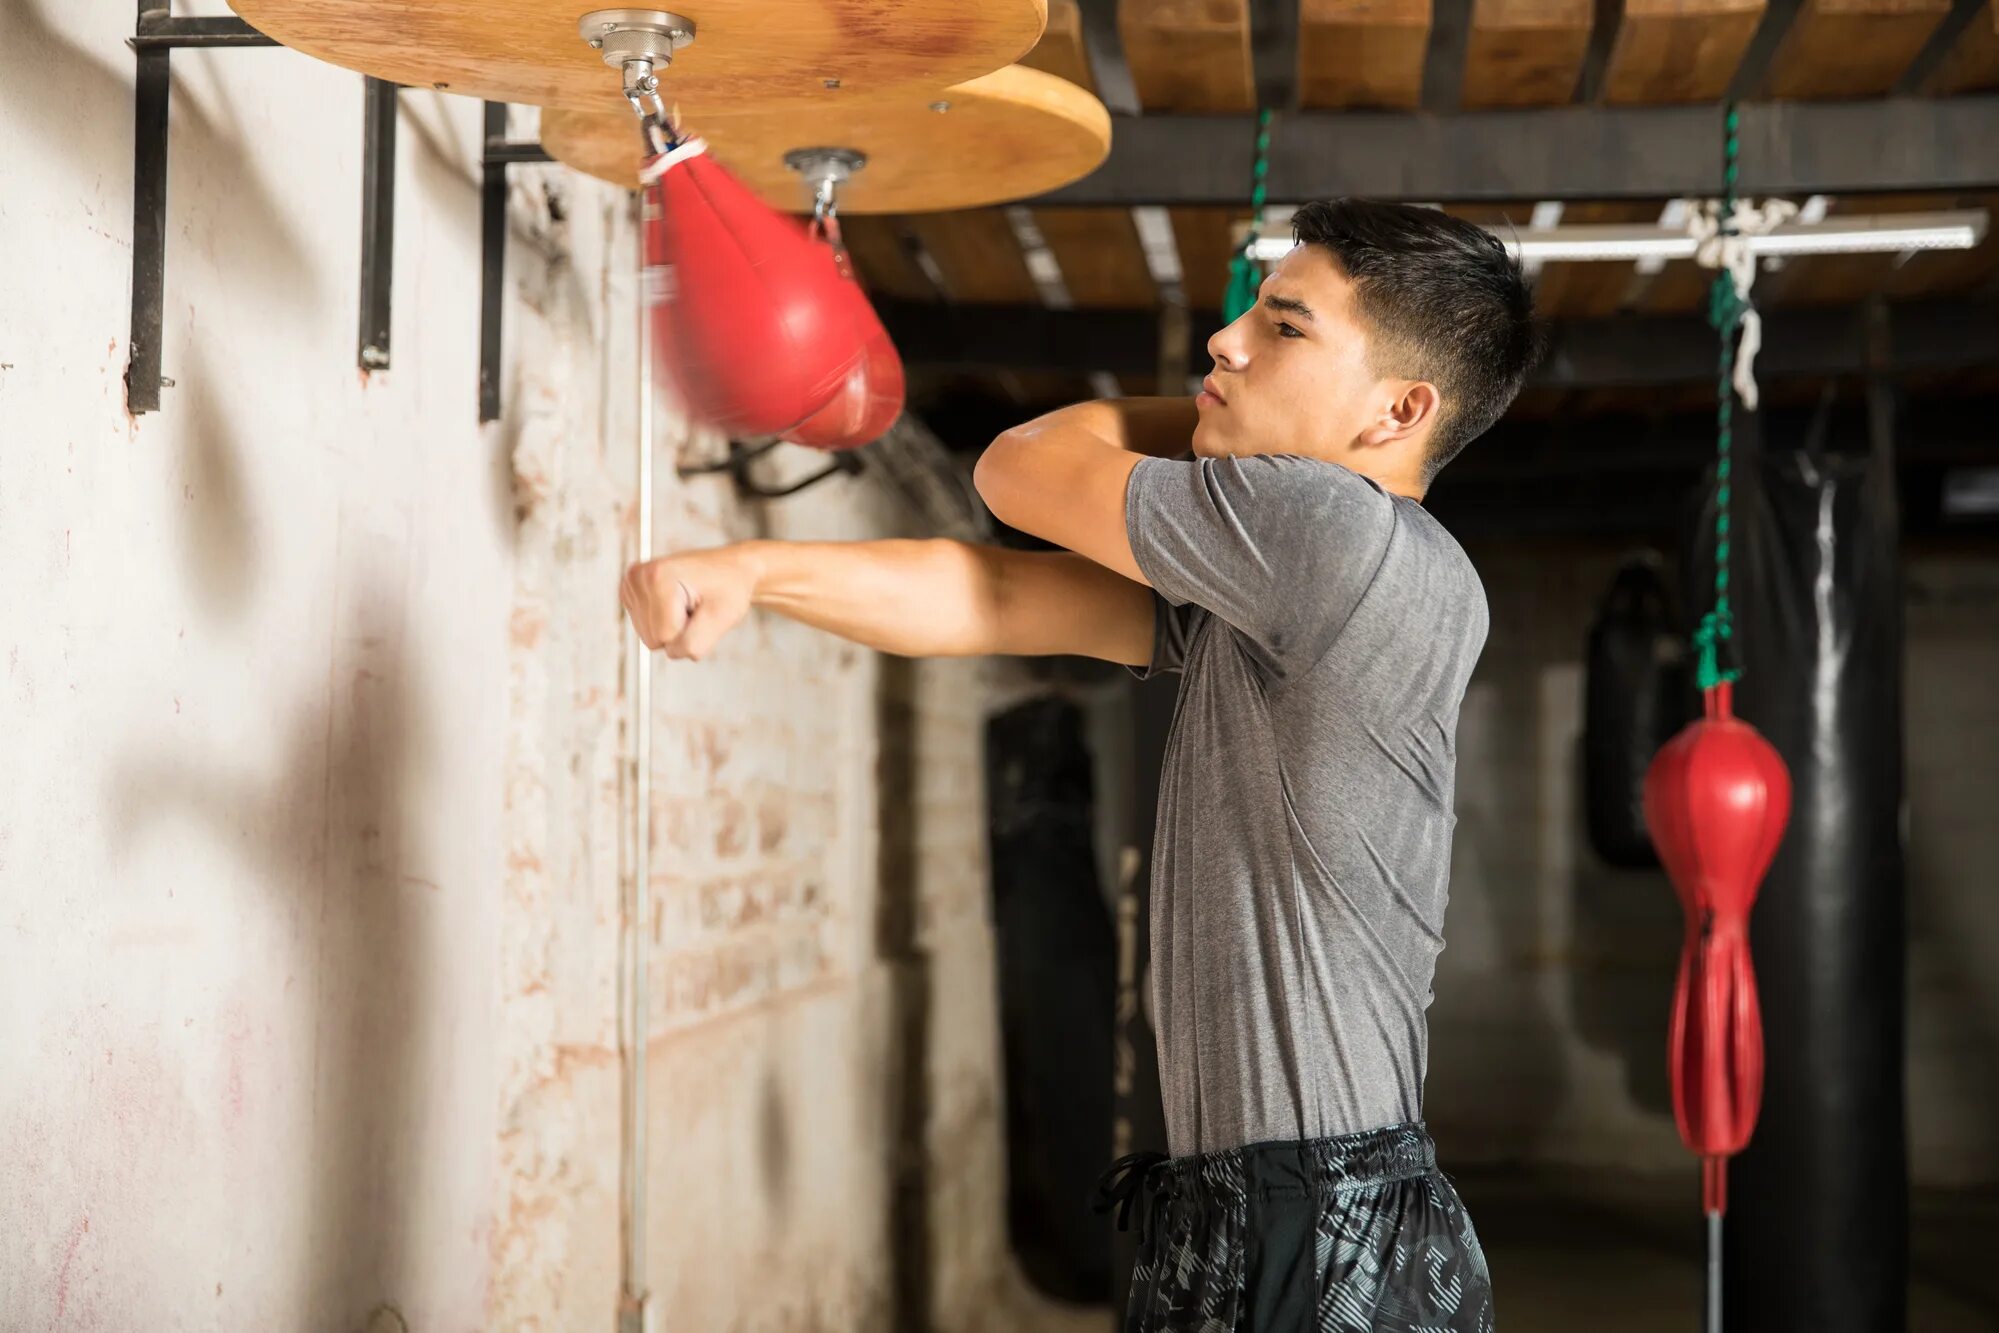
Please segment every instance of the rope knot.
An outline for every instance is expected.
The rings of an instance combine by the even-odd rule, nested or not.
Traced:
[[[1772,199],[1759,206],[1750,201],[1731,199],[1707,202],[1689,212],[1688,230],[1696,245],[1695,262],[1718,273],[1710,291],[1708,319],[1727,344],[1740,329],[1740,350],[1733,355],[1732,384],[1746,409],[1756,410],[1759,396],[1753,366],[1761,344],[1761,320],[1750,296],[1756,273],[1756,257],[1751,245],[1751,237],[1767,234],[1795,217],[1799,208],[1789,200]]]

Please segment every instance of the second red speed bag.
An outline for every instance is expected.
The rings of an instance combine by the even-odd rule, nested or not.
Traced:
[[[640,175],[646,183],[645,262],[656,366],[692,418],[733,435],[778,434],[811,418],[848,387],[879,323],[828,247],[801,223],[768,207],[707,155],[703,141],[692,138],[647,164]]]
[[[1682,1138],[1691,1150],[1708,1158],[1723,1158],[1746,1147],[1760,1109],[1763,1075],[1762,1024],[1749,948],[1749,915],[1758,887],[1780,844],[1790,811],[1791,780],[1779,754],[1753,727],[1733,716],[1729,684],[1707,690],[1707,716],[1687,726],[1659,752],[1646,776],[1643,805],[1652,840],[1677,890],[1687,922],[1669,1037],[1675,1116]]]

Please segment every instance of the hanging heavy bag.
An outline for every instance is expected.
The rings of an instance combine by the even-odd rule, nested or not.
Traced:
[[[1628,559],[1619,569],[1590,626],[1587,639],[1583,753],[1584,810],[1590,845],[1609,865],[1636,868],[1659,864],[1644,816],[1644,781],[1654,755],[1685,724],[1688,687],[1686,653],[1658,558],[1648,553]]]

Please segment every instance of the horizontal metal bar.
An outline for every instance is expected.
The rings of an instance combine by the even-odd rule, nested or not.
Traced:
[[[547,163],[555,161],[540,143],[523,141],[488,140],[484,147],[483,164],[491,165]]]
[[[1277,116],[1272,124],[1267,191],[1272,204],[1350,195],[1411,200],[1580,200],[1712,194],[1720,181],[1721,108],[1703,105],[1496,110],[1440,115],[1386,112],[1301,113]],[[1740,108],[1740,193],[1758,195],[1914,190],[1971,191],[1999,188],[1999,95],[1944,99],[1895,98],[1848,102],[1747,104]],[[1101,206],[1243,204],[1255,132],[1248,116],[1115,116],[1110,157],[1094,174],[1032,203]]]
[[[279,44],[241,19],[234,17],[175,17],[161,9],[146,11],[140,15],[135,35],[127,41],[138,50],[185,47],[273,47]]]
[[[1150,374],[1157,371],[1158,312],[883,302],[877,309],[892,337],[910,364],[949,367],[1059,370],[1074,373]],[[1615,316],[1554,322],[1549,329],[1548,353],[1531,381],[1536,386],[1564,388],[1693,384],[1712,380],[1715,374],[1716,334],[1700,316]],[[1889,368],[1894,371],[1941,370],[1999,362],[1999,303],[1934,299],[1890,306]],[[1862,372],[1867,366],[1864,319],[1859,309],[1779,309],[1764,312],[1763,347],[1756,367],[1761,378],[1826,376]],[[1192,339],[1203,339],[1222,322],[1215,311],[1196,311],[1189,316]]]

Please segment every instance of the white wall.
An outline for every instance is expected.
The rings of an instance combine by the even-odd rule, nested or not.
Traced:
[[[269,50],[175,54],[162,412],[126,415],[132,165],[130,7],[27,2],[0,16],[0,249],[0,604],[5,604],[4,773],[0,775],[0,1075],[1,1326],[358,1328],[385,1302],[416,1328],[480,1326],[495,1148],[495,951],[499,935],[512,527],[505,434],[475,422],[477,231],[471,167],[477,107],[410,94],[400,163],[394,370],[365,380],[355,367],[361,91],[359,78]],[[593,384],[577,403],[582,430],[594,430]],[[515,301],[515,330],[532,338],[533,314]]]
[[[0,1328],[422,1330],[610,1328],[618,1281],[616,956],[629,686],[615,586],[634,533],[631,234],[624,197],[551,168],[515,169],[502,422],[476,422],[479,106],[421,91],[402,93],[392,370],[364,377],[355,367],[362,79],[280,50],[175,53],[163,411],[134,420],[124,412],[131,212],[131,8],[24,0],[0,10],[0,737]],[[889,1243],[897,1172],[915,1170],[930,1242],[916,1257],[942,1327],[1001,1327],[1008,1306],[979,745],[985,674],[973,664],[902,669],[787,623],[749,626],[713,665],[660,671],[651,921],[653,1154],[650,1271],[670,1328],[853,1328],[880,1322],[912,1260]],[[767,510],[739,504],[725,480],[677,481],[671,463],[719,445],[661,428],[660,546],[752,534],[859,537],[910,526],[883,490],[844,480]],[[878,918],[895,894],[919,911],[908,957],[884,957]],[[878,819],[909,843],[884,852]]]

